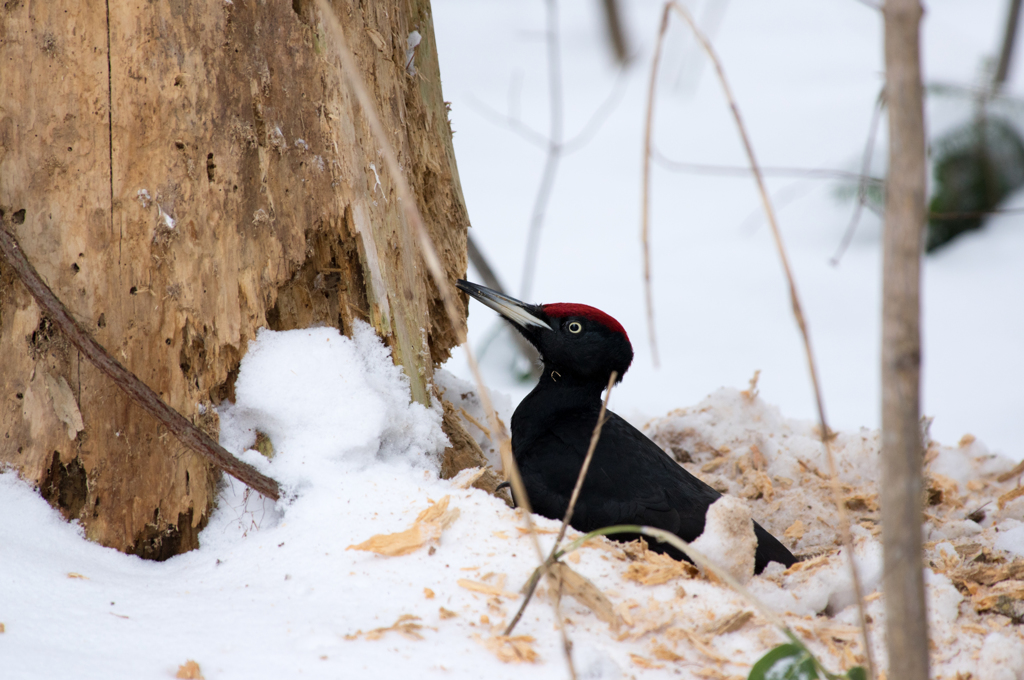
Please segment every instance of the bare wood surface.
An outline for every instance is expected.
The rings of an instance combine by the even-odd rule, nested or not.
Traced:
[[[920,424],[920,266],[926,205],[926,177],[923,102],[919,47],[919,29],[922,12],[919,0],[886,0],[884,11],[885,26],[886,98],[889,110],[889,166],[883,240],[882,363],[882,445],[881,508],[883,535],[883,566],[889,666],[888,677],[903,680],[925,680],[929,677],[927,625],[922,556],[923,484],[922,480],[923,448]]]
[[[73,319],[67,309],[48,287],[25,257],[16,240],[7,230],[2,217],[0,217],[0,251],[41,307],[75,347],[95,366],[108,376],[140,406],[166,426],[179,441],[207,458],[221,470],[269,498],[279,500],[280,490],[277,482],[235,457],[169,406],[150,388],[124,367],[101,346]]]

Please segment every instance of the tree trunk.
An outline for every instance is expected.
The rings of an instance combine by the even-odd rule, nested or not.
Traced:
[[[919,28],[922,10],[918,0],[887,0],[884,8],[885,24],[886,99],[889,111],[890,147],[883,245],[882,412],[882,476],[881,501],[883,536],[887,647],[889,652],[889,677],[901,680],[928,680],[928,647],[922,555],[923,486],[922,481],[923,448],[920,424],[920,267],[926,196],[926,182],[923,101],[919,51]]]
[[[433,365],[446,358],[457,337],[426,274],[368,126],[344,80],[312,1],[257,3],[242,0],[154,3],[15,2],[0,7],[0,206],[27,256],[62,301],[97,340],[174,408],[217,437],[216,403],[231,398],[239,361],[259,326],[280,330],[326,323],[348,331],[356,317],[373,323],[409,376],[414,400],[429,403]],[[203,458],[184,447],[73,349],[41,312],[9,268],[0,264],[0,462],[12,465],[70,519],[79,519],[91,540],[158,560],[195,547],[215,497],[217,476]],[[453,278],[465,272],[467,220],[440,82],[429,0],[391,0],[371,3],[333,2],[405,170],[444,265]],[[423,37],[408,65],[407,38],[414,29]],[[448,451],[463,461],[483,460],[478,451]],[[461,427],[450,413],[445,428],[458,436]]]

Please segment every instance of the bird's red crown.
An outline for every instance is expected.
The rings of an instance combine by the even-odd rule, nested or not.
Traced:
[[[598,309],[587,305],[566,303],[543,304],[543,310],[549,317],[562,318],[573,316],[579,316],[603,325],[610,330],[621,334],[629,342],[628,336],[622,325],[614,318]]]

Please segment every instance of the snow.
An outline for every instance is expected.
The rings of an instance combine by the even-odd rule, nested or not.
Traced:
[[[743,501],[733,496],[721,496],[707,511],[705,530],[693,543],[693,547],[743,585],[754,576],[757,542],[749,509]]]
[[[517,515],[500,500],[470,486],[471,473],[441,481],[436,463],[446,444],[439,408],[410,403],[407,381],[369,327],[357,325],[350,339],[326,328],[260,333],[243,357],[233,403],[219,407],[222,444],[283,484],[283,500],[273,504],[227,478],[198,550],[155,564],[90,543],[12,472],[0,473],[0,645],[4,678],[171,678],[192,659],[208,680],[296,677],[466,678],[567,677],[548,590],[543,584],[517,629],[519,649],[537,653],[534,664],[505,663],[517,651],[497,636],[515,611],[538,559]],[[775,564],[748,582],[749,590],[784,618],[832,670],[847,667],[860,655],[856,607],[802,355],[777,261],[748,179],[655,172],[652,252],[662,366],[653,367],[643,313],[637,221],[645,82],[660,4],[622,3],[638,53],[613,112],[587,145],[562,159],[543,233],[534,302],[561,300],[595,305],[624,323],[638,356],[611,402],[687,468],[730,496],[805,560],[788,571]],[[1023,338],[1024,236],[1015,216],[1005,214],[925,262],[925,410],[931,417],[927,449],[926,580],[935,677],[1024,678],[1024,637],[1008,616],[981,607],[989,588],[970,575],[1024,558],[1024,499],[1007,497],[1019,480],[996,481],[1024,452]],[[709,22],[763,165],[856,169],[880,81],[881,21],[860,3],[733,0],[696,12]],[[879,220],[868,213],[839,268],[828,266],[852,206],[834,201],[835,184],[770,178],[819,358],[843,498],[853,518],[854,553],[867,594],[874,658],[885,664],[878,499]],[[542,131],[547,123],[542,5],[434,0],[433,15],[462,182],[479,243],[502,278],[518,291],[526,223],[543,159],[541,152],[479,114],[479,104],[521,111],[525,122]],[[782,637],[757,616],[729,628],[752,607],[722,586],[642,547],[590,542],[564,560],[610,598],[620,627],[617,632],[574,598],[561,601],[578,676],[584,678],[739,676]],[[670,158],[742,166],[743,156],[716,83],[685,29],[671,30],[656,116],[658,147]],[[1003,2],[929,2],[923,30],[926,75],[933,81],[968,83],[996,41]],[[618,78],[601,43],[596,4],[561,4],[567,139],[584,126]],[[457,356],[434,379],[492,463],[499,463],[476,392]],[[510,376],[508,344],[499,339],[485,356],[484,368],[503,422],[529,387]],[[418,518],[446,504],[447,520],[422,533],[423,547],[393,558],[351,547],[418,526]],[[969,104],[933,97],[927,110],[933,134],[956,124]],[[496,326],[494,312],[473,304],[470,340],[480,346]],[[558,523],[538,517],[541,546],[549,550]],[[271,441],[272,458],[251,449],[260,432]],[[708,534],[703,544],[725,546],[735,537]],[[1024,76],[1019,68],[1009,86],[1019,92]],[[283,133],[274,128],[275,147],[286,152]]]
[[[260,332],[244,356],[236,384],[236,402],[220,407],[222,444],[283,483],[282,501],[273,504],[227,478],[198,550],[156,564],[90,543],[11,471],[0,476],[0,580],[5,586],[0,617],[6,678],[63,678],[71,668],[81,678],[167,678],[194,660],[206,678],[307,677],[518,677],[523,671],[500,660],[511,654],[498,636],[521,601],[517,592],[538,562],[518,516],[503,501],[471,487],[468,471],[448,482],[437,477],[438,456],[445,446],[440,410],[410,402],[407,379],[369,326],[357,322],[351,339],[330,328]],[[744,580],[752,569],[751,532],[728,527],[731,514],[752,515],[808,559],[790,570],[774,565],[749,583],[753,592],[787,620],[833,668],[845,659],[829,640],[856,640],[849,574],[831,520],[828,485],[813,473],[821,449],[810,423],[787,419],[751,392],[723,389],[694,407],[679,410],[647,425],[649,434],[715,486],[734,494],[719,504],[697,546],[742,564]],[[617,632],[574,599],[562,600],[581,678],[619,678],[640,671],[664,678],[710,663],[740,674],[781,637],[756,616],[733,630],[725,624],[750,608],[741,598],[664,556],[600,539],[571,554],[565,563],[594,583],[612,601],[619,624]],[[1014,668],[1024,668],[1015,649],[1024,639],[1013,626],[988,635],[993,621],[960,606],[964,598],[944,573],[926,572],[934,639],[963,652],[950,671],[976,668],[969,654],[982,648]],[[539,658],[528,672],[539,678],[564,677],[565,667],[544,585],[515,632]],[[838,434],[836,447],[844,489],[868,509],[878,493],[869,462],[877,459],[877,433]],[[929,532],[939,537],[929,560],[954,575],[963,541],[945,534],[946,518],[963,519],[968,491],[953,480],[938,505],[930,506]],[[969,541],[993,550],[1021,551],[1020,499],[990,513]],[[449,513],[406,554],[384,558],[359,544],[415,527],[429,509]],[[880,586],[881,549],[874,525],[867,518],[854,527],[858,562],[868,594]],[[1002,472],[1011,463],[970,445],[951,448],[931,443],[930,460],[956,460],[957,468]],[[441,370],[437,379],[473,419],[483,418],[472,387]],[[538,517],[541,545],[548,550],[558,523]],[[269,459],[251,449],[260,431],[274,446]],[[874,620],[885,620],[876,594],[868,609]],[[797,517],[806,524],[799,539],[787,531]],[[54,645],[53,621],[69,632]],[[1013,486],[989,483],[988,498]]]

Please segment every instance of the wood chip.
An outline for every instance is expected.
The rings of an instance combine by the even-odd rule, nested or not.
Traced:
[[[1009,480],[1020,475],[1024,474],[1024,460],[1023,460],[1013,468],[997,476],[996,480],[1001,483]]]
[[[1020,486],[1007,493],[1000,496],[998,500],[998,507],[1000,511],[1010,502],[1024,495],[1024,486]]]
[[[387,44],[383,35],[379,32],[372,28],[369,28],[365,30],[370,38],[379,51],[383,52],[387,52]]]
[[[631,653],[630,656],[632,662],[640,667],[650,669],[660,669],[665,667],[665,664],[658,663],[636,654]]]
[[[451,481],[452,485],[456,488],[461,489],[467,489],[480,479],[485,473],[486,469],[482,467],[462,469]]]
[[[712,624],[707,624],[701,628],[701,633],[714,637],[730,633],[739,630],[749,622],[754,616],[753,612],[749,611],[741,611]]]
[[[666,646],[655,641],[652,645],[652,655],[657,659],[664,661],[673,661],[671,662],[685,661],[685,657],[681,656]]]
[[[729,461],[728,457],[723,456],[714,459],[702,465],[701,470],[704,473],[713,473]]]
[[[527,635],[519,636],[495,636],[488,638],[477,638],[483,645],[497,656],[503,663],[535,663],[539,660],[539,656],[533,648],[534,637]]]
[[[785,538],[794,542],[799,541],[803,536],[806,529],[804,523],[798,519],[785,530],[784,535]]]
[[[560,531],[558,528],[546,529],[535,526],[535,532],[538,534],[556,534]],[[520,534],[525,535],[530,533],[529,529],[524,527],[518,526],[516,527]]]
[[[88,580],[88,577],[76,572],[70,572],[67,574],[67,578],[73,579]]]
[[[198,663],[193,660],[187,660],[184,664],[180,665],[175,676],[177,678],[183,680],[205,680]]]
[[[690,630],[682,628],[672,628],[665,634],[669,639],[678,640],[685,640],[697,651],[708,658],[718,663],[729,663],[731,660],[725,657],[720,654],[697,634]]]
[[[457,584],[465,589],[482,594],[500,597],[512,598],[516,598],[519,596],[515,593],[506,592],[500,585],[494,585],[487,583],[466,579],[458,579]]]
[[[396,632],[410,640],[422,640],[423,638],[419,631],[425,627],[419,623],[420,617],[409,614],[406,614],[399,617],[392,626],[377,628],[366,632],[358,631],[354,634],[346,635],[345,639],[350,640],[355,639],[362,635],[367,640],[375,640],[379,639],[389,632]]]
[[[979,589],[972,597],[972,604],[977,612],[993,611],[1018,621],[1024,618],[1024,581],[1017,580],[999,582],[991,587]]]
[[[1019,559],[1007,564],[991,564],[987,563],[975,564],[958,568],[948,575],[954,585],[962,588],[967,587],[971,584],[979,584],[985,586],[989,586],[1006,581],[1024,580],[1024,559]]]
[[[428,588],[424,588],[424,595],[426,599],[432,599],[435,597],[435,593],[432,589]]]
[[[796,562],[786,570],[786,573],[793,573],[801,571],[817,569],[822,566],[827,566],[834,552],[829,552],[804,561]]]
[[[927,495],[929,505],[940,505],[945,504],[955,508],[962,507],[963,504],[959,496],[959,486],[956,481],[946,476],[935,473],[929,473],[926,478]]]
[[[556,562],[549,568],[548,575],[552,582],[552,589],[564,595],[569,595],[592,611],[598,619],[609,624],[613,631],[618,631],[622,622],[613,605],[606,595],[601,591],[590,581],[561,562]]]
[[[699,573],[698,569],[689,563],[675,560],[666,555],[645,550],[644,553],[628,566],[626,571],[623,575],[627,580],[631,580],[641,584],[650,586],[663,584],[675,579],[688,579],[696,577]]]
[[[453,611],[449,610],[444,607],[439,607],[439,614],[441,619],[448,619],[456,617],[458,615]]]
[[[358,550],[367,551],[390,557],[408,554],[430,542],[439,540],[442,531],[458,518],[460,512],[457,508],[447,509],[451,496],[446,496],[437,503],[433,503],[419,514],[411,527],[403,532],[388,534],[377,534],[361,544],[347,546],[346,550]]]

